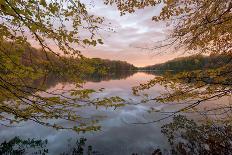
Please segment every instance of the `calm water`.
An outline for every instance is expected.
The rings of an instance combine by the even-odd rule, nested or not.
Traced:
[[[98,154],[113,155],[131,155],[132,153],[145,154],[150,154],[157,148],[161,148],[164,152],[169,149],[169,145],[165,136],[161,134],[160,127],[170,120],[166,120],[161,122],[143,125],[134,125],[133,122],[145,122],[158,119],[164,117],[164,116],[158,113],[147,113],[151,107],[158,110],[173,110],[177,108],[176,106],[165,105],[153,102],[142,104],[132,105],[141,101],[141,97],[137,97],[132,94],[131,87],[147,81],[155,77],[155,75],[148,74],[139,72],[140,73],[131,73],[123,76],[113,75],[113,78],[107,77],[98,77],[90,79],[84,86],[86,88],[94,88],[92,89],[106,88],[103,92],[94,95],[91,97],[100,97],[119,96],[127,100],[133,104],[122,107],[116,109],[112,108],[102,108],[96,109],[92,107],[81,109],[80,113],[87,117],[100,117],[100,124],[102,127],[100,131],[92,132],[78,134],[72,131],[62,130],[57,131],[51,128],[45,127],[32,122],[27,122],[19,124],[18,127],[9,128],[0,126],[0,142],[11,139],[16,136],[18,136],[23,139],[32,138],[45,140],[46,138],[48,141],[47,148],[50,152],[47,154],[56,155],[63,152],[70,153],[77,140],[83,137],[87,139],[86,146],[91,145],[94,151],[98,151]],[[50,91],[54,90],[58,88],[69,89],[73,87],[73,84],[51,80],[49,88]],[[146,92],[152,96],[156,96],[164,90],[158,86]],[[64,124],[67,122],[58,122]]]

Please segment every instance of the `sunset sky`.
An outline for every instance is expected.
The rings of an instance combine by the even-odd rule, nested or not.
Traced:
[[[183,52],[177,52],[176,50],[169,48],[168,50],[164,49],[154,51],[149,49],[158,44],[155,42],[165,39],[169,31],[165,23],[159,22],[159,23],[152,21],[152,17],[159,14],[162,7],[161,5],[154,7],[149,7],[144,9],[138,10],[132,14],[128,14],[121,16],[119,11],[117,10],[116,6],[109,6],[104,4],[102,0],[81,0],[87,7],[89,13],[97,16],[104,17],[105,20],[98,33],[99,37],[103,39],[104,45],[98,45],[95,47],[85,47],[84,49],[80,49],[83,55],[87,57],[94,58],[96,57],[105,59],[126,61],[138,67],[141,67],[149,65],[153,65],[158,63],[162,63],[175,58],[184,56]],[[40,44],[30,37],[28,37],[30,42],[32,43],[33,47],[40,48]],[[48,41],[49,46],[55,50],[55,51],[59,52],[58,48],[52,41]],[[109,28],[114,30],[109,30]]]
[[[181,53],[174,53],[170,51],[167,52],[163,51],[162,54],[156,54],[160,51],[154,51],[141,49],[140,47],[152,47],[155,43],[157,41],[164,39],[168,31],[165,23],[157,23],[151,20],[153,15],[158,15],[161,8],[161,6],[143,9],[144,10],[140,10],[133,14],[128,14],[121,17],[119,12],[115,6],[107,6],[103,4],[103,1],[83,0],[84,3],[88,6],[90,13],[96,15],[105,17],[105,24],[111,23],[110,27],[114,29],[116,32],[111,31],[103,30],[98,33],[103,37],[104,45],[99,45],[96,47],[89,47],[83,50],[83,54],[88,57],[97,57],[110,59],[115,60],[124,60],[137,66],[143,66],[150,65],[167,61],[176,57],[181,56]]]

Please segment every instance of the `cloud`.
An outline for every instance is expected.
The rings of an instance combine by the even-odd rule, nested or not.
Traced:
[[[105,45],[99,45],[95,47],[89,47],[83,50],[83,54],[89,57],[97,57],[111,59],[115,59],[124,60],[137,66],[144,66],[163,62],[176,57],[176,54],[169,53],[169,54],[156,55],[156,51],[143,50],[139,47],[148,47],[153,45],[156,41],[163,40],[167,34],[166,24],[163,22],[155,23],[157,22],[152,21],[152,17],[159,14],[162,7],[163,6],[151,7],[145,9],[139,10],[132,14],[127,14],[123,16],[120,16],[120,13],[115,6],[108,6],[104,5],[102,1],[82,0],[87,5],[90,13],[99,16],[103,16],[105,19],[105,23],[106,27],[99,31],[99,32],[103,39]],[[110,31],[106,31],[109,24],[116,32]]]

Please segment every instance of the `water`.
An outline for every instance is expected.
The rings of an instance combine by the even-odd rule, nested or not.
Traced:
[[[76,141],[86,137],[85,153],[86,153],[87,146],[91,145],[96,154],[115,155],[131,155],[132,153],[145,154],[151,154],[156,148],[160,148],[163,152],[168,151],[170,147],[166,138],[161,132],[161,126],[169,121],[168,119],[157,123],[139,124],[132,124],[138,122],[145,122],[155,120],[165,117],[159,113],[150,113],[148,112],[151,107],[158,110],[173,110],[177,108],[177,106],[166,105],[153,102],[150,102],[145,104],[132,104],[122,107],[116,109],[112,108],[101,108],[97,109],[90,107],[81,110],[80,112],[87,116],[99,117],[100,119],[101,130],[96,132],[78,133],[68,130],[57,130],[28,121],[28,122],[21,123],[16,127],[0,127],[0,142],[11,139],[17,136],[23,139],[32,138],[44,140],[46,139],[49,143],[45,146],[48,150],[48,154],[55,155],[65,152],[71,154],[76,144]],[[145,82],[155,77],[155,75],[139,72],[137,73],[131,73],[120,75],[114,75],[113,78],[108,77],[100,78],[102,77],[90,78],[83,88],[92,88],[94,89],[105,88],[103,92],[95,94],[91,97],[100,97],[119,96],[133,103],[138,103],[141,101],[141,97],[137,97],[132,94],[132,87]],[[68,89],[73,87],[73,84],[66,82],[61,82],[53,80],[48,81],[48,90],[54,90],[59,88]],[[162,87],[158,86],[146,92],[155,97],[161,92],[163,91]],[[26,151],[29,155],[32,149],[30,149]],[[66,122],[60,122],[64,124]]]

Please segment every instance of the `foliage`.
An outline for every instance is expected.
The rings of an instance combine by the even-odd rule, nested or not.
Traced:
[[[103,155],[97,151],[93,150],[93,147],[90,145],[89,144],[86,148],[86,144],[87,140],[86,138],[80,138],[80,139],[76,141],[76,145],[71,149],[70,150],[68,154],[68,152],[59,154],[62,155],[85,155],[83,154],[92,155]]]
[[[38,154],[45,155],[50,153],[49,150],[49,148],[47,148],[48,140],[34,139],[35,138],[31,139],[24,140],[18,137],[14,137],[8,141],[5,141],[0,144],[0,151],[1,155],[15,155],[34,154]],[[78,140],[77,138],[75,145],[71,148],[69,148],[67,152],[63,152],[59,154],[62,155],[81,155],[88,154],[88,155],[101,154],[97,151],[93,150],[93,147],[90,145],[86,147],[86,143],[87,139],[85,138],[79,138]]]
[[[59,57],[51,53],[48,53],[52,59],[53,65],[49,66],[49,62],[41,56],[40,52],[32,48],[27,49],[33,51],[31,55],[36,60],[32,63],[27,61],[28,53],[24,48],[16,44],[5,42],[4,46],[6,50],[9,50],[7,57],[1,52],[1,61],[5,66],[0,73],[1,82],[0,83],[1,103],[0,107],[1,111],[0,116],[2,124],[7,126],[23,121],[31,120],[40,124],[58,129],[71,129],[78,132],[81,131],[83,132],[91,130],[99,130],[101,126],[96,125],[97,121],[96,119],[87,120],[78,115],[77,110],[82,107],[89,106],[93,106],[97,107],[101,106],[106,107],[115,107],[123,106],[123,98],[115,97],[91,99],[90,94],[101,92],[102,90],[83,89],[82,86],[84,75],[93,73],[95,69],[89,62],[84,59]],[[76,89],[64,90],[59,93],[46,91],[46,87],[40,86],[34,86],[33,82],[45,75],[50,72],[56,75],[69,78],[76,85]],[[49,118],[58,120],[63,119],[75,123],[74,126],[65,127],[55,123],[48,123]],[[64,95],[64,94],[69,92],[70,96]],[[19,52],[21,49],[21,55]]]
[[[223,54],[221,55],[212,55],[207,57],[197,56],[193,56],[180,58],[167,62],[163,64],[151,66],[151,68],[156,69],[161,69],[164,73],[152,80],[133,88],[134,94],[138,94],[145,89],[149,89],[154,86],[158,84],[164,86],[166,90],[163,94],[151,100],[163,103],[168,103],[172,102],[174,104],[175,102],[188,103],[190,104],[174,112],[171,115],[175,113],[182,112],[189,110],[197,106],[202,102],[213,99],[217,99],[222,97],[231,95],[231,87],[232,83],[231,74],[231,54]],[[219,109],[218,108],[211,110],[215,111]],[[229,110],[226,106],[225,104],[225,109]]]
[[[0,146],[0,154],[3,155],[22,155],[28,153],[27,151],[31,149],[32,149],[30,153],[37,154],[44,154],[48,153],[48,149],[45,148],[47,144],[47,140],[39,140],[31,139],[23,140],[18,137],[15,137],[13,138],[7,142],[8,141],[4,141]]]
[[[163,126],[162,127],[162,133],[166,135],[172,147],[172,153],[175,154],[202,154],[209,155],[207,154],[224,155],[230,155],[232,151],[232,145],[231,147],[232,137],[232,127],[231,125],[223,124],[225,125],[217,124],[219,125],[211,124],[198,124],[192,120],[187,119],[185,116],[179,115],[173,117],[173,121],[170,123]]]
[[[174,59],[161,64],[156,64],[151,66],[147,66],[139,69],[144,70],[148,70],[167,71],[172,71],[175,73],[186,71],[202,70],[211,69],[215,69],[227,64],[229,62],[230,62],[231,57],[230,56],[232,55],[224,54],[219,55],[216,54],[208,56],[198,55],[193,55],[188,57],[184,57],[176,58]]]
[[[78,47],[88,45],[95,46],[104,43],[96,34],[104,19],[90,14],[87,11],[85,5],[78,0],[57,0],[53,1],[39,0],[20,1],[14,0],[0,0],[0,61],[1,65],[0,76],[0,113],[1,125],[10,126],[14,124],[23,121],[31,120],[42,125],[53,127],[57,129],[72,129],[78,132],[80,131],[99,130],[100,126],[96,125],[97,120],[88,120],[84,119],[77,113],[77,109],[84,106],[96,105],[103,106],[109,102],[111,103],[106,106],[113,106],[114,101],[118,102],[115,107],[121,106],[121,101],[112,98],[106,99],[90,100],[89,95],[99,91],[91,90],[86,90],[81,87],[83,75],[92,73],[94,69],[79,52]],[[76,86],[75,90],[71,90],[73,96],[69,97],[64,95],[65,92],[59,93],[49,92],[43,87],[33,86],[33,81],[49,73],[50,71],[60,76],[67,76],[74,82]],[[73,122],[76,125],[69,127],[64,127],[55,123],[48,122],[49,119],[61,120],[61,119]],[[34,46],[38,45],[41,49],[39,52],[30,46],[32,42]],[[67,56],[60,56],[62,54]]]
[[[124,61],[114,60],[110,60],[97,58],[93,58],[89,60],[91,64],[91,66],[93,66],[97,72],[94,73],[98,73],[102,74],[111,73],[126,71],[132,71],[138,69],[135,66]]]
[[[93,46],[104,43],[96,34],[104,19],[88,13],[84,4],[79,0],[56,0],[52,1],[40,0],[0,0],[0,64],[0,91],[1,95],[0,100],[0,118],[4,125],[15,123],[25,120],[31,120],[41,124],[53,127],[57,129],[72,129],[79,132],[80,131],[98,130],[99,126],[95,124],[98,120],[90,120],[90,122],[85,122],[81,116],[77,114],[77,109],[87,105],[114,107],[122,106],[123,99],[119,97],[114,97],[92,100],[90,100],[90,95],[99,91],[97,90],[86,90],[81,87],[83,74],[96,72],[103,74],[108,69],[116,70],[120,68],[128,68],[133,70],[133,66],[121,62],[117,63],[113,62],[109,63],[105,60],[94,59],[90,60],[83,57],[77,47],[89,45]],[[180,48],[199,53],[213,53],[231,55],[232,36],[231,30],[232,18],[231,14],[232,2],[224,0],[194,0],[190,1],[186,0],[165,0],[161,1],[149,0],[104,0],[106,4],[111,4],[115,3],[122,14],[127,12],[131,13],[138,9],[142,9],[146,7],[155,6],[161,4],[163,8],[159,15],[152,18],[156,21],[168,21],[170,26],[173,28],[169,36],[165,41],[163,45],[152,47],[152,49],[158,49],[168,46],[173,46],[173,49]],[[205,70],[199,70],[191,72],[185,72],[175,75],[166,75],[162,77],[158,77],[146,84],[142,84],[134,89],[135,95],[141,90],[147,89],[157,84],[161,84],[169,91],[154,100],[161,102],[172,102],[177,101],[194,100],[192,104],[173,113],[189,109],[204,101],[215,98],[231,95],[231,62],[230,61],[217,68]],[[48,92],[43,88],[36,87],[32,87],[32,81],[51,71],[57,73],[62,76],[67,75],[75,81],[76,89],[71,91],[74,96],[69,97],[59,94]],[[66,127],[56,124],[51,124],[46,121],[48,119],[63,119],[77,123],[77,125],[72,127]],[[32,41],[40,45],[44,58],[40,59],[37,57],[33,58],[33,49],[29,46]],[[62,57],[53,49],[57,49],[67,57]],[[42,92],[47,95],[42,96]],[[51,47],[51,43],[55,46]],[[103,67],[105,63],[107,67]]]
[[[0,61],[1,65],[0,76],[0,115],[1,125],[10,126],[16,123],[23,121],[31,120],[40,124],[58,129],[71,129],[78,132],[80,131],[99,130],[100,128],[95,119],[88,120],[84,119],[78,114],[77,109],[87,106],[94,106],[117,107],[122,106],[123,100],[118,97],[114,97],[91,100],[90,95],[103,90],[82,89],[83,80],[85,77],[94,73],[104,74],[111,67],[107,67],[98,66],[99,63],[106,65],[106,60],[101,60],[89,59],[82,56],[79,50],[80,47],[91,46],[95,46],[103,43],[100,37],[96,35],[105,18],[95,16],[88,13],[85,5],[79,0],[56,0],[52,1],[42,0],[0,0]],[[49,73],[61,77],[69,78],[76,86],[74,90],[63,91],[60,93],[48,92],[43,85],[39,86],[33,85],[34,81],[39,79],[48,75]],[[47,122],[52,119],[59,120],[61,119],[73,122],[75,126],[65,127],[55,123]],[[32,48],[30,44],[42,48],[39,50]],[[72,95],[69,97],[65,96],[68,93]],[[116,61],[116,65],[122,63]]]
[[[134,94],[138,95],[142,91],[153,87],[158,84],[164,87],[166,91],[154,98],[149,99],[146,101],[154,100],[161,103],[183,103],[184,106],[177,110],[169,113],[168,115],[161,119],[161,120],[172,116],[176,114],[176,113],[185,112],[191,111],[198,112],[198,109],[194,108],[203,102],[221,98],[227,96],[231,96],[231,87],[232,83],[231,74],[231,63],[224,66],[216,69],[199,70],[188,72],[183,72],[176,74],[172,74],[168,73],[162,76],[159,76],[151,80],[144,84],[140,84],[139,86],[133,88]],[[220,108],[212,108],[210,111],[216,112],[221,109],[223,109],[227,112],[232,110],[227,104],[223,104]],[[226,119],[230,120],[231,116]],[[223,115],[224,113],[220,114],[218,115]],[[159,120],[155,120],[155,122]]]
[[[193,108],[200,104],[201,102],[226,96],[231,96],[231,87],[232,83],[231,74],[231,56],[232,34],[231,30],[232,22],[232,5],[231,1],[221,0],[190,0],[192,1],[186,0],[135,0],[131,1],[125,0],[117,1],[119,0],[105,0],[105,4],[115,5],[115,3],[122,15],[126,13],[132,13],[139,9],[143,9],[147,7],[154,7],[158,5],[162,5],[162,10],[158,16],[153,16],[152,20],[156,22],[165,21],[170,28],[170,32],[164,41],[160,41],[161,43],[150,48],[151,50],[155,50],[167,47],[176,50],[183,50],[187,52],[197,53],[198,54],[225,55],[229,57],[228,61],[221,64],[216,68],[203,69],[201,65],[199,65],[199,69],[195,64],[189,67],[191,71],[182,72],[175,75],[167,74],[162,77],[155,77],[153,80],[149,81],[145,84],[141,84],[137,87],[133,88],[134,93],[138,95],[140,91],[151,88],[156,85],[161,85],[166,88],[166,92],[151,100],[153,100],[164,103],[169,102],[175,103],[176,102],[189,103],[185,107],[173,112],[169,116],[162,118],[164,119],[170,117],[179,112],[182,112]],[[179,63],[176,61],[168,63],[172,64]]]
[[[214,0],[210,1],[206,0],[190,0],[192,1],[184,0],[135,0],[131,1],[125,0],[105,0],[105,4],[116,4],[121,13],[124,14],[128,12],[132,13],[136,11],[136,9],[143,9],[146,7],[153,7],[159,5],[163,5],[162,9],[159,15],[152,18],[155,22],[162,21],[166,21],[170,26],[172,30],[168,37],[163,45],[152,47],[152,49],[157,49],[161,48],[165,46],[174,45],[175,48],[185,47],[188,50],[195,50],[199,52],[210,53],[224,53],[231,52],[231,43],[232,37],[231,28],[232,12],[231,14],[232,4],[230,1],[224,0]]]
[[[51,44],[50,40],[65,54],[78,54],[79,50],[75,49],[71,44],[78,45],[95,45],[98,43],[102,43],[101,39],[95,37],[96,32],[103,21],[103,19],[89,14],[86,9],[85,5],[78,0],[56,0],[52,1],[40,0],[25,0],[20,1],[12,0],[1,0],[0,3],[1,8],[0,15],[1,20],[0,29],[1,34],[0,41],[12,41],[19,44],[24,45],[28,45],[30,37],[38,43],[39,43],[41,47],[44,52],[50,51],[56,54],[58,54],[47,44]],[[87,33],[84,38],[82,32]]]

